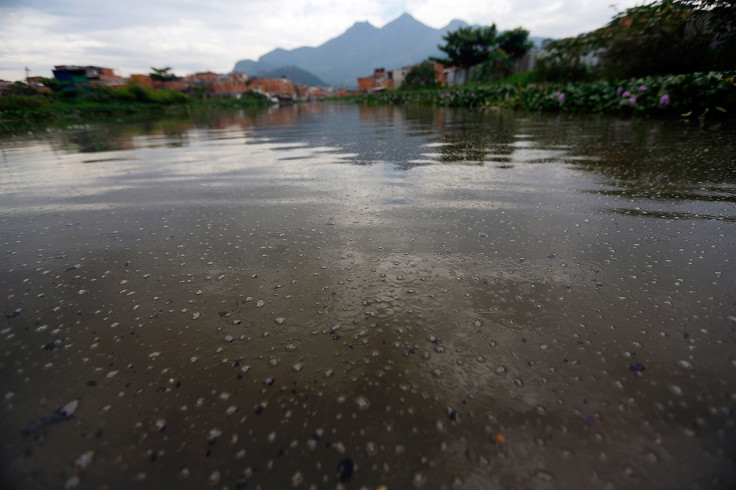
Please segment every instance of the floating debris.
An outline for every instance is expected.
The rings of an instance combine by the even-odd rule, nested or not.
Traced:
[[[630,364],[628,369],[633,372],[642,372],[646,370],[646,368],[644,364],[638,363],[632,363],[634,364]]]
[[[349,458],[345,458],[339,463],[338,468],[339,477],[341,482],[349,481],[353,474],[355,467],[353,460]]]
[[[56,410],[50,415],[41,419],[31,423],[23,429],[22,434],[29,435],[50,425],[70,420],[74,417],[73,415],[77,408],[79,403],[79,398],[76,398],[62,407]]]

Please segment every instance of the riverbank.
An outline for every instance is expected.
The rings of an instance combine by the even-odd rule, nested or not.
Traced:
[[[0,97],[0,128],[39,121],[62,121],[72,119],[149,116],[154,114],[179,115],[198,113],[224,109],[247,109],[267,107],[272,103],[263,95],[255,92],[246,94],[239,99],[230,98],[208,99],[191,98],[181,93],[164,90],[158,91],[140,90],[139,92],[119,93],[105,92],[101,94],[97,92],[74,98],[60,98],[39,96],[7,95]]]
[[[403,91],[399,90],[359,96],[354,98],[358,103],[372,105],[426,104],[455,107],[495,108],[500,107],[525,110],[588,113],[647,114],[677,117],[706,118],[714,115],[729,117],[736,115],[736,71],[638,78],[616,81],[573,82],[567,83],[495,83],[426,90]]]

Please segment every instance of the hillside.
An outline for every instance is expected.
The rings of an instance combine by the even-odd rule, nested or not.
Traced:
[[[242,60],[237,62],[233,71],[246,73],[250,76],[262,76],[287,66],[297,67],[314,75],[330,85],[349,88],[357,86],[357,78],[372,74],[374,68],[381,67],[393,69],[419,62],[430,56],[440,56],[437,44],[443,44],[442,36],[447,32],[467,25],[464,21],[455,20],[440,30],[426,26],[408,14],[403,15],[379,29],[367,22],[357,22],[341,35],[328,41],[317,47],[302,47],[291,50],[276,49],[260,57],[258,61]]]
[[[285,66],[279,68],[262,71],[257,74],[251,76],[258,76],[264,78],[273,78],[273,79],[285,77],[289,78],[291,82],[313,87],[325,87],[329,85],[325,82],[313,74],[296,66]]]

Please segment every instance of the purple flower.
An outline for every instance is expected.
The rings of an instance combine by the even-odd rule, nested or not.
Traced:
[[[668,94],[663,94],[660,99],[659,104],[665,106],[669,104],[670,102],[670,98]]]
[[[636,103],[636,97],[630,97],[629,102],[632,105]]]
[[[631,96],[630,91],[626,90],[624,93],[623,91],[622,98],[626,98]]]
[[[619,86],[616,93],[618,94],[616,95],[621,95],[623,91],[623,87],[621,86]]]
[[[510,95],[508,92],[505,94],[505,100],[508,100]]]
[[[561,105],[563,103],[565,98],[565,94],[563,93],[559,93],[558,97],[558,101]]]
[[[641,92],[647,89],[646,85],[642,85],[639,87],[639,91]]]

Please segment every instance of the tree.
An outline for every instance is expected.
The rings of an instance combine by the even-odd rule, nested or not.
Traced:
[[[400,89],[411,89],[434,88],[439,87],[439,84],[436,79],[434,64],[431,60],[426,60],[410,69],[401,85]]]
[[[496,40],[499,49],[503,50],[510,58],[515,59],[520,58],[526,54],[534,45],[534,42],[528,41],[529,31],[518,26],[517,28],[504,32],[497,37]]]
[[[47,87],[54,93],[61,92],[69,87],[70,82],[62,82],[55,78],[39,78],[38,81],[43,85]]]
[[[148,75],[153,79],[151,80],[164,81],[174,80],[177,76],[172,73],[170,73],[171,67],[157,68],[151,67],[152,72]]]
[[[592,32],[575,37],[551,42],[538,58],[537,71],[545,80],[560,79],[570,80],[595,77],[628,78],[643,76],[687,73],[715,70],[729,70],[736,66],[736,0],[658,0],[651,3],[629,8],[619,13],[606,25]]]
[[[444,35],[445,45],[438,45],[438,48],[447,55],[445,58],[435,57],[431,57],[430,59],[448,66],[455,66],[466,69],[474,65],[484,62],[488,57],[491,50],[494,46],[496,42],[496,28],[495,24],[489,27],[463,27]]]

